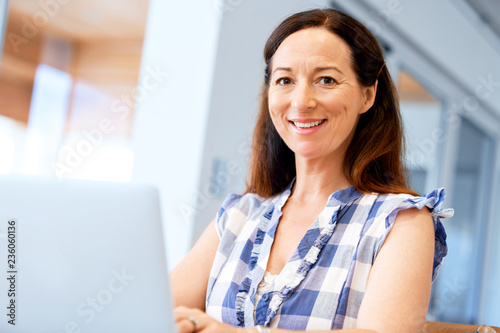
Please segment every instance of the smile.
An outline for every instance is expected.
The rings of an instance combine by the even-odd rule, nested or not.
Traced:
[[[307,123],[293,122],[295,126],[299,127],[300,128],[308,128],[317,126],[324,122],[324,120],[320,120],[320,121],[311,122]]]
[[[297,134],[302,135],[311,135],[321,130],[327,123],[327,119],[316,119],[312,118],[310,119],[290,119],[289,122],[292,128]]]

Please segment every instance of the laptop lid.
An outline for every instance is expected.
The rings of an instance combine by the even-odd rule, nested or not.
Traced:
[[[33,178],[5,177],[0,177],[0,267],[2,279],[0,279],[0,332],[49,332],[53,333],[102,332],[175,332],[159,205],[158,193],[154,188],[144,185],[66,180],[62,181]]]

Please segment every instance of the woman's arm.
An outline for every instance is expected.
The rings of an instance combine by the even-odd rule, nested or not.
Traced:
[[[179,307],[175,309],[175,315],[177,327],[179,333],[260,333],[256,328],[239,328],[226,324],[222,324],[198,309],[192,309],[184,307]],[[339,330],[334,330],[335,332],[358,333],[385,333],[390,331],[384,331],[378,332],[374,330],[366,329],[343,329]],[[271,333],[293,333],[306,332],[304,331],[297,331],[272,328]],[[327,331],[308,331],[308,333],[324,333]],[[264,328],[263,331],[267,333],[268,328]]]
[[[433,261],[434,255],[434,226],[429,211],[425,209],[410,209],[399,212],[393,226],[377,256],[370,273],[362,303],[358,314],[357,327],[362,328],[369,328],[384,332],[422,332],[430,298]]]
[[[207,227],[198,241],[188,254],[173,270],[170,274],[170,278],[174,302],[174,306],[182,306],[199,309],[205,311],[205,303],[206,291],[211,268],[214,260],[219,243],[219,238],[216,232],[215,225],[215,219]]]

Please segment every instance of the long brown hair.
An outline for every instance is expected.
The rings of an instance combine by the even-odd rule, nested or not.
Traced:
[[[375,101],[371,109],[361,115],[356,128],[354,136],[347,150],[343,167],[343,171],[348,181],[359,191],[365,193],[404,193],[417,194],[407,187],[402,160],[403,156],[403,131],[397,93],[385,63],[382,51],[376,39],[367,28],[351,17],[333,9],[316,9],[295,14],[284,20],[273,32],[265,45],[264,56],[266,66],[260,101],[260,109],[253,137],[246,193],[255,193],[266,198],[283,191],[295,176],[295,156],[278,134],[269,115],[268,98],[269,81],[273,56],[282,42],[293,33],[306,28],[317,27],[324,28],[343,39],[350,48],[351,64],[359,83],[365,87],[371,87],[378,81]]]

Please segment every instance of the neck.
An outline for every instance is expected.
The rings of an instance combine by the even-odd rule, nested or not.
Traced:
[[[303,202],[309,202],[313,200],[324,199],[324,200],[336,191],[350,186],[351,185],[344,175],[342,170],[343,166],[343,158],[336,158],[334,155],[327,158],[313,160],[304,158],[296,155],[296,178],[293,190],[294,199]]]

